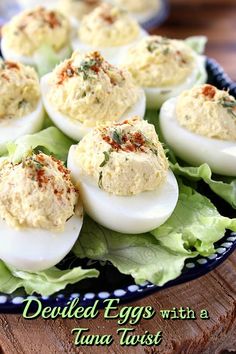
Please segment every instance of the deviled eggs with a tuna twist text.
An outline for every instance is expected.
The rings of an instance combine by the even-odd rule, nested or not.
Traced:
[[[9,265],[18,269],[32,272],[47,269],[55,265],[64,258],[71,249],[76,241],[81,230],[83,219],[83,209],[80,203],[79,195],[71,180],[69,171],[63,166],[62,162],[50,156],[41,153],[39,154],[34,154],[23,159],[23,161],[15,164],[7,160],[3,160],[0,165],[0,220],[1,230],[0,239],[1,243],[0,254],[0,258]]]
[[[43,105],[41,100],[39,80],[36,71],[32,68],[16,62],[6,61],[0,60],[0,148],[4,146],[7,142],[12,141],[24,135],[36,133],[38,131],[42,128],[44,117]]]
[[[94,52],[83,55],[79,53],[75,52],[70,59],[65,61],[55,68],[53,72],[44,76],[41,80],[41,86],[44,105],[50,118],[66,135],[78,141],[94,127],[104,124],[117,122],[126,119],[131,115],[140,115],[143,119],[145,112],[146,101],[144,91],[135,84],[129,72],[115,67],[108,63],[98,52]]]
[[[103,3],[103,4],[87,15],[83,18],[80,24],[77,37],[73,38],[72,43],[73,50],[78,50],[82,53],[85,53],[89,51],[100,51],[104,58],[113,64],[118,65],[130,46],[134,44],[148,34],[141,28],[136,20],[129,16],[127,12],[122,9],[112,6],[112,5]]]
[[[190,90],[185,91],[179,96],[166,101],[162,107],[160,113],[160,125],[163,136],[166,142],[175,153],[178,156],[190,164],[197,166],[207,162],[213,172],[223,175],[232,176],[236,176],[236,99],[226,91],[217,89],[216,87],[207,84]]]
[[[107,228],[123,233],[133,234],[147,232],[163,224],[170,216],[174,210],[178,199],[178,185],[173,173],[169,170],[168,161],[153,125],[137,117],[121,123],[94,129],[82,139],[80,143],[71,147],[68,157],[68,167],[71,171],[73,182],[78,185],[86,212],[96,221]]]
[[[6,60],[15,60],[29,65],[36,66],[36,60],[35,56],[42,47],[48,47],[62,60],[69,56],[71,52],[71,28],[70,21],[61,13],[55,10],[49,10],[43,7],[38,7],[31,10],[27,10],[20,13],[13,17],[10,22],[3,26],[2,33],[1,49],[3,56]]]
[[[123,59],[122,66],[124,66],[129,70],[137,84],[144,88],[147,99],[147,107],[151,109],[156,109],[160,107],[164,101],[179,94],[184,90],[192,87],[197,84],[206,82],[207,76],[205,66],[205,58],[199,55],[182,40],[169,39],[161,36],[147,36],[129,49],[126,55]]]

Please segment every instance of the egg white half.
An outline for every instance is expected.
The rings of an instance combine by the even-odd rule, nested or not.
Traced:
[[[50,1],[44,0],[17,0],[18,4],[20,5],[22,9],[27,9],[34,8],[38,6],[43,6],[49,8],[49,9],[54,8],[57,4],[57,0],[48,0]]]
[[[172,98],[164,103],[160,112],[160,125],[163,136],[166,142],[174,152],[178,156],[191,165],[198,166],[204,163],[208,164],[213,172],[219,174],[227,176],[236,176],[236,141],[228,141],[209,138],[189,131],[178,123],[176,116],[176,108],[177,98]]]
[[[90,217],[103,226],[115,231],[128,234],[138,234],[150,231],[163,224],[170,216],[174,210],[178,200],[178,187],[176,179],[173,173],[169,170],[166,182],[155,190],[141,193],[133,196],[116,196],[108,193],[102,190],[88,177],[83,175],[76,161],[76,144],[70,148],[68,159],[68,167],[71,172],[73,180],[75,184],[79,183],[80,194],[84,205],[85,210]]]
[[[140,24],[143,24],[148,21],[153,20],[154,15],[155,17],[159,16],[160,12],[162,11],[161,7],[159,8],[153,8],[149,9],[149,7],[147,10],[138,12],[131,12],[130,15],[137,20]],[[162,4],[161,5],[162,7]]]
[[[185,90],[191,88],[196,85],[201,85],[207,81],[207,73],[205,67],[205,60],[206,60],[204,56],[196,55],[196,63],[195,67],[190,76],[188,76],[184,82],[178,85],[174,86],[164,87],[166,88],[160,87],[143,87],[146,94],[147,102],[147,109],[156,109],[160,108],[163,103],[171,97],[175,97]]]
[[[110,47],[95,47],[91,45],[87,44],[83,42],[77,37],[72,38],[72,47],[74,51],[78,50],[81,53],[85,53],[93,51],[99,51],[104,58],[110,63],[114,65],[119,65],[122,63],[123,59],[127,53],[128,49],[135,44],[144,37],[147,36],[147,32],[145,30],[141,29],[140,28],[140,32],[137,38],[127,45]]]
[[[36,109],[31,113],[20,118],[4,119],[0,120],[0,147],[4,146],[8,141],[13,141],[22,136],[28,134],[33,134],[41,130],[43,125],[44,119],[44,111],[41,99],[38,104]]]
[[[82,227],[83,219],[82,217],[74,216],[67,221],[64,232],[59,233],[41,229],[26,228],[18,230],[11,228],[4,220],[0,219],[0,229],[1,227],[0,240],[1,245],[0,250],[0,258],[7,264],[19,270],[34,272],[40,271],[51,268],[62,260],[70,251],[74,245],[78,237]]]
[[[64,132],[68,136],[77,141],[81,140],[92,128],[86,126],[78,121],[70,118],[56,110],[48,100],[47,98],[50,87],[49,80],[51,74],[48,74],[41,78],[41,87],[42,95],[44,106],[49,116],[56,126]],[[140,90],[140,97],[136,104],[125,112],[122,116],[119,121],[122,121],[130,118],[134,116],[139,116],[142,118],[144,118],[146,106],[146,100],[144,92],[141,88]]]
[[[1,43],[1,51],[4,59],[8,61],[20,62],[20,63],[31,66],[36,67],[37,65],[37,51],[34,55],[30,56],[27,56],[21,55],[15,52],[13,48],[10,48],[7,46],[5,38],[3,36]],[[55,53],[58,59],[58,61],[61,61],[68,57],[71,53],[71,49],[70,44],[68,46],[64,48],[60,51]]]

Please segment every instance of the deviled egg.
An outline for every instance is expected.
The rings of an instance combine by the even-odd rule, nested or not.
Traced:
[[[1,162],[0,167],[0,218],[1,232],[0,237],[1,243],[0,254],[0,258],[9,265],[18,269],[32,272],[47,269],[55,265],[64,258],[71,249],[78,238],[82,226],[83,218],[83,209],[80,203],[79,195],[71,180],[70,173],[59,160],[41,153],[26,157],[21,163],[14,164],[10,161],[6,160]]]
[[[163,224],[170,216],[175,208],[178,198],[178,187],[175,177],[168,167],[168,162],[161,144],[158,139],[154,126],[145,121],[135,118],[121,123],[94,129],[82,139],[80,143],[71,147],[68,157],[68,167],[71,171],[73,181],[79,188],[86,212],[96,221],[107,228],[120,232],[133,234],[147,232]]]
[[[139,115],[144,118],[146,104],[144,91],[136,85],[128,71],[119,69],[108,63],[98,52],[94,52],[83,55],[75,52],[70,59],[65,61],[55,68],[53,72],[44,76],[41,80],[41,88],[44,104],[48,114],[56,126],[57,126],[68,136],[78,141],[94,127],[109,122],[111,123],[126,119],[131,115]]]
[[[226,91],[220,90],[213,86],[208,84],[185,91],[179,96],[166,101],[162,107],[160,113],[160,124],[163,136],[167,143],[179,157],[189,163],[197,166],[207,162],[213,172],[223,175],[232,176],[236,176],[236,99]]]
[[[63,13],[67,15],[68,17],[72,17],[76,20],[80,22],[84,16],[88,14],[93,11],[96,7],[100,5],[102,2],[101,0],[79,0],[81,1],[73,0],[59,0],[58,5],[59,10]]]
[[[89,51],[100,51],[105,58],[105,59],[114,64],[119,64],[123,56],[129,47],[147,34],[131,16],[125,11],[109,4],[103,3],[103,4],[87,15],[82,20],[78,32],[78,37],[72,40],[72,46],[74,50],[78,50],[82,53],[85,53]]]
[[[137,84],[145,89],[147,100],[147,107],[151,109],[159,108],[164,101],[179,94],[184,90],[190,88],[199,83],[205,83],[207,76],[205,66],[205,58],[199,55],[190,48],[184,41],[171,39],[159,36],[147,36],[129,49],[122,63],[129,70]]]
[[[147,1],[139,0],[113,0],[113,3],[129,12],[138,22],[143,23],[153,18],[153,15],[158,13],[160,10],[162,5],[162,1],[160,0],[145,0]]]
[[[17,138],[26,134],[32,134],[38,131],[42,128],[44,116],[43,106],[41,101],[39,80],[36,72],[33,68],[14,62],[0,60],[0,150],[8,142],[17,139]]]
[[[12,20],[3,27],[2,32],[1,50],[3,55],[6,60],[15,60],[32,66],[36,65],[36,60],[35,56],[41,48],[47,46],[55,52],[59,59],[64,60],[71,52],[70,41],[71,29],[70,22],[64,15],[57,11],[49,10],[43,7],[38,7],[34,9],[25,11],[12,18]]]

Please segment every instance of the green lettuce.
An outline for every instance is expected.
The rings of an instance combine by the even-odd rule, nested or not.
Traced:
[[[210,167],[206,163],[198,167],[184,167],[179,165],[181,164],[177,163],[171,163],[170,161],[170,166],[174,173],[178,175],[183,176],[191,180],[197,181],[202,180],[207,184],[208,184],[211,190],[231,205],[236,210],[236,178],[225,178],[225,181],[223,181],[224,177],[220,176],[215,178],[219,178],[222,180],[212,179],[212,173]]]
[[[80,258],[87,258],[104,261],[110,261],[121,273],[130,275],[134,278],[136,283],[140,284],[147,280],[157,285],[161,286],[180,275],[186,259],[194,257],[200,254],[204,256],[214,253],[214,243],[223,237],[227,228],[236,231],[236,219],[231,220],[220,215],[212,203],[206,198],[192,189],[181,184],[179,201],[173,214],[163,225],[149,233],[138,235],[131,235],[119,233],[106,229],[86,216],[81,234],[73,249],[74,254]]]
[[[198,54],[203,54],[205,52],[205,48],[208,40],[206,36],[191,36],[185,39],[186,44],[190,47]]]
[[[151,232],[162,245],[173,251],[185,254],[192,254],[196,251],[201,255],[206,256],[214,253],[214,243],[223,237],[227,228],[236,232],[236,219],[231,219],[221,216],[209,199],[195,191],[194,189],[181,185],[178,203],[176,208],[171,216],[166,223]]]
[[[0,291],[7,294],[11,294],[16,290],[20,288],[24,288],[25,292],[30,295],[36,292],[37,293],[44,296],[48,296],[52,294],[65,288],[67,285],[76,283],[86,278],[91,278],[98,277],[99,273],[96,269],[82,269],[80,266],[70,270],[61,270],[55,267],[47,270],[35,273],[32,273],[21,271],[16,270],[9,267],[0,260]]]
[[[86,217],[82,231],[73,251],[78,258],[90,258],[95,260],[110,261],[121,273],[130,275],[135,279],[136,283],[141,284],[147,280],[160,286],[173,279],[177,278],[181,273],[185,259],[191,255],[178,254],[170,251],[161,246],[157,240],[150,234],[133,235],[123,234],[109,230],[94,222],[90,218]]]
[[[40,48],[34,55],[34,60],[36,68],[40,77],[41,77],[50,72],[54,69],[56,65],[60,63],[63,60],[69,57],[71,57],[70,56],[72,52],[71,48],[69,48],[60,56],[54,51],[52,47],[46,44],[45,44],[40,47]]]
[[[50,127],[45,129],[38,133],[21,137],[14,142],[7,145],[9,155],[8,156],[12,162],[16,163],[22,160],[22,158],[28,155],[32,151],[36,149],[47,152],[54,155],[57,158],[66,162],[69,149],[73,142],[70,138],[66,137],[62,132],[55,127]]]

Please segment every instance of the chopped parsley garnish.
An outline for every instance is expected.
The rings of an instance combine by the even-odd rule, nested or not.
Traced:
[[[44,165],[38,161],[32,158],[29,160],[33,161],[37,169],[40,169],[44,167]]]
[[[102,170],[99,174],[99,177],[98,186],[101,190],[102,188],[102,181],[103,175]]]
[[[151,151],[154,155],[158,156],[158,150],[156,148],[154,143],[146,138],[145,137],[145,142],[147,146]]]
[[[104,156],[104,160],[101,164],[100,167],[103,167],[109,162],[111,153],[112,151],[112,149],[108,150],[110,151],[105,151],[103,152]]]
[[[112,134],[112,140],[119,145],[122,145],[123,143],[122,134],[118,132],[119,131],[115,129],[113,133]]]
[[[229,99],[225,97],[225,98],[220,99],[218,103],[224,108],[226,108],[228,113],[232,115],[236,118],[236,100],[229,100]],[[235,112],[234,110],[235,108]]]
[[[18,109],[20,109],[26,105],[27,103],[28,102],[24,99],[22,100],[18,103]]]
[[[150,42],[147,47],[147,50],[152,53],[159,47],[157,46],[161,43],[155,42]]]
[[[101,167],[105,166],[109,160],[111,152],[114,151],[135,152],[136,151],[147,152],[147,148],[154,154],[158,157],[158,150],[156,146],[153,142],[146,138],[146,136],[140,131],[133,132],[129,132],[125,133],[115,128],[109,135],[104,135],[103,140],[110,144],[112,148],[107,152],[103,152],[105,157],[104,160],[100,166]]]
[[[152,53],[161,45],[166,46],[163,50],[163,52],[166,56],[169,53],[170,49],[167,45],[169,44],[169,39],[164,37],[159,40],[152,41],[148,43],[147,48],[148,51]]]
[[[164,55],[167,55],[170,51],[170,50],[167,46],[163,51]]]
[[[84,78],[84,80],[87,80],[89,77],[89,70],[94,67],[98,64],[96,60],[94,59],[89,59],[91,60],[86,60],[82,61],[80,67],[78,68],[78,72],[81,73],[82,71]]]

